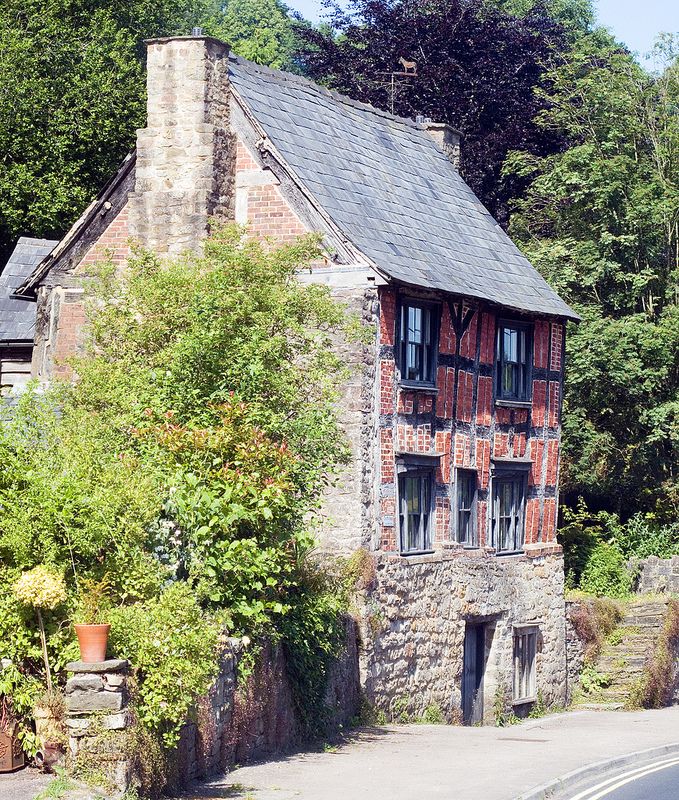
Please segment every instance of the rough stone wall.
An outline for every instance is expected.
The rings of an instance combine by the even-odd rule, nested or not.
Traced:
[[[675,556],[670,559],[662,559],[652,556],[639,562],[638,563],[639,575],[637,583],[637,593],[656,593],[679,594],[679,556]]]
[[[188,722],[182,730],[177,762],[179,784],[184,785],[193,780],[207,777],[225,770],[233,765],[285,753],[303,744],[303,730],[296,707],[293,690],[287,675],[285,655],[282,647],[266,644],[246,688],[237,689],[237,666],[243,650],[240,640],[231,639],[225,647],[218,676],[211,690],[198,703],[194,721]],[[330,712],[326,734],[330,736],[357,714],[360,700],[357,631],[355,623],[347,617],[345,650],[331,667],[327,685],[325,702]]]
[[[564,627],[563,560],[558,552],[533,558],[522,556],[499,559],[483,553],[461,555],[444,551],[436,554],[404,558],[392,555],[377,554],[374,581],[365,593],[362,619],[362,680],[368,700],[389,716],[397,712],[420,717],[430,704],[438,706],[449,721],[461,721],[463,649],[466,621],[488,623],[484,683],[484,722],[492,724],[497,691],[507,700],[512,693],[513,631],[516,625],[536,625],[538,629],[537,688],[547,704],[565,704],[566,664]]]
[[[495,399],[494,374],[496,314],[481,305],[450,303],[440,297],[441,311],[438,365],[435,391],[401,387],[395,355],[400,295],[396,288],[380,288],[379,434],[380,438],[380,548],[388,552],[397,552],[395,455],[401,454],[440,456],[436,479],[435,547],[451,541],[451,522],[453,467],[476,469],[478,476],[477,524],[481,548],[489,544],[489,494],[493,458],[531,459],[526,507],[526,545],[530,548],[550,546],[556,538],[562,372],[563,325],[537,319],[533,330],[532,403],[522,408]],[[403,297],[418,297],[411,291],[401,291]]]
[[[177,254],[187,250],[196,250],[208,234],[210,217],[233,219],[235,150],[235,140],[229,125],[228,45],[216,40],[202,37],[184,37],[151,41],[148,46],[147,86],[148,90],[147,127],[137,133],[136,189],[130,196],[130,234],[145,246],[159,253]]]
[[[351,372],[344,384],[337,404],[340,422],[350,447],[351,461],[336,478],[334,484],[327,489],[324,496],[323,513],[324,520],[319,532],[322,549],[327,552],[348,554],[362,548],[372,549],[375,524],[374,514],[375,456],[376,428],[374,412],[375,404],[375,348],[339,338],[335,349]],[[338,288],[332,291],[333,297],[346,305],[349,311],[357,315],[369,331],[376,331],[377,294],[375,288],[359,289]]]
[[[575,689],[578,685],[585,661],[585,653],[587,648],[587,644],[578,634],[576,629],[571,620],[571,611],[577,608],[579,604],[577,601],[566,601],[566,647],[567,669],[567,703],[571,700]]]

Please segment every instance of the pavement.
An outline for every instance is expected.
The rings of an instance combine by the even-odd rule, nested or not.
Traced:
[[[53,776],[47,775],[39,772],[33,769],[26,768],[17,772],[8,774],[0,774],[0,800],[33,800],[51,781]]]
[[[658,710],[635,712],[576,711],[529,721],[508,728],[411,725],[361,729],[350,735],[345,742],[332,751],[300,753],[234,770],[224,778],[203,784],[184,795],[184,800],[221,800],[226,797],[247,800],[437,800],[515,800],[535,787],[590,764],[651,748],[679,742],[679,707]]]
[[[183,800],[399,800],[514,800],[532,789],[587,765],[664,745],[679,744],[679,707],[639,712],[578,711],[555,715],[505,728],[416,725],[363,728],[349,734],[343,743],[320,752],[304,752],[237,769],[220,779],[198,785],[183,795]],[[49,777],[28,769],[11,775],[0,775],[0,800],[30,800],[49,783]]]

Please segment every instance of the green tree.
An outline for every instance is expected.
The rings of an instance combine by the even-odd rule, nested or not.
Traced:
[[[505,172],[531,178],[530,190],[517,203],[510,230],[533,262],[583,317],[583,323],[569,330],[564,433],[565,466],[563,488],[571,498],[581,494],[596,506],[619,512],[624,520],[639,510],[658,510],[662,519],[674,516],[679,508],[679,311],[677,307],[679,195],[679,68],[671,39],[661,43],[659,52],[666,56],[666,65],[659,74],[649,75],[626,53],[611,43],[603,48],[601,36],[582,36],[567,63],[556,65],[548,74],[547,106],[538,119],[543,127],[559,131],[573,144],[563,151],[540,159],[525,153],[512,153],[505,164]]]
[[[293,67],[293,53],[295,42],[292,19],[286,6],[279,0],[226,0],[218,26],[217,33],[222,39],[230,44],[235,52],[247,59],[278,69],[289,69]]]

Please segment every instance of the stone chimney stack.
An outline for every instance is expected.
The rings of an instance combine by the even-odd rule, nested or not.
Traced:
[[[210,217],[233,218],[235,143],[229,127],[229,110],[228,45],[213,38],[199,35],[147,40],[147,128],[137,131],[137,155],[135,188],[130,197],[130,235],[144,246],[159,253],[176,254],[188,250],[196,250],[207,235]]]
[[[427,121],[422,123],[424,128],[434,140],[440,149],[448,158],[456,169],[459,170],[460,162],[460,151],[461,133],[446,123],[439,123]]]

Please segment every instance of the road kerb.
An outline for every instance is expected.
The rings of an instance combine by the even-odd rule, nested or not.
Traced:
[[[558,794],[576,786],[591,777],[605,776],[629,765],[643,764],[664,755],[679,753],[679,742],[630,753],[610,759],[599,761],[573,771],[542,785],[534,788],[516,798],[516,800],[558,800]]]

